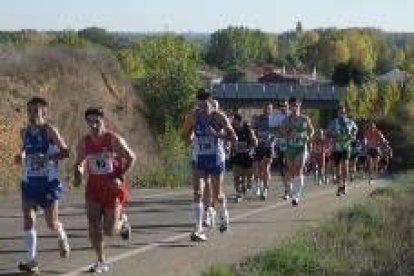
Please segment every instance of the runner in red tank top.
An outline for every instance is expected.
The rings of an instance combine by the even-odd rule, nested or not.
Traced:
[[[100,273],[105,272],[109,270],[109,266],[105,259],[106,255],[104,251],[103,234],[110,236],[120,232],[122,239],[129,239],[131,228],[124,213],[122,213],[122,205],[127,201],[127,191],[125,174],[132,165],[135,159],[135,155],[127,145],[124,139],[117,134],[106,129],[104,123],[104,114],[101,108],[88,108],[85,113],[85,119],[90,129],[89,133],[80,140],[78,145],[76,162],[75,167],[75,185],[79,185],[81,181],[83,171],[86,170],[87,180],[85,195],[90,240],[97,256],[97,262],[91,265],[90,271]]]
[[[318,184],[326,183],[327,182],[326,173],[326,156],[328,152],[329,148],[329,143],[323,130],[319,129],[316,134],[314,138],[311,141],[310,146],[311,158],[311,162],[315,165],[316,165],[318,179],[314,179],[316,180]]]

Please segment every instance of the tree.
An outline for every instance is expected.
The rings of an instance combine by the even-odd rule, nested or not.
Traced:
[[[211,36],[210,43],[207,49],[206,56],[206,62],[210,65],[218,66],[219,68],[224,69],[234,66],[239,66],[244,67],[251,64],[262,64],[268,62],[272,62],[276,55],[277,47],[276,42],[276,38],[270,34],[266,34],[259,30],[254,30],[243,27],[236,27],[230,26],[228,28],[216,31]]]
[[[70,30],[66,30],[56,34],[54,38],[51,40],[50,44],[54,45],[59,44],[67,45],[73,47],[82,47],[86,45],[87,41],[83,38],[79,37],[78,33],[74,31]]]
[[[393,110],[397,103],[400,99],[400,90],[397,83],[392,81],[391,82],[387,82],[380,87],[379,92],[377,105],[377,114],[379,114],[383,116],[387,116]]]
[[[170,127],[178,127],[181,117],[192,108],[192,104],[195,97],[195,92],[200,84],[200,79],[198,74],[199,62],[199,58],[194,46],[180,37],[170,34],[165,34],[157,36],[152,36],[144,39],[134,46],[139,54],[139,58],[138,62],[143,65],[143,80],[140,89],[144,96],[150,109],[150,123],[160,133],[164,133]]]
[[[116,45],[114,37],[104,29],[103,28],[95,27],[89,27],[84,29],[83,29],[78,32],[79,37],[81,37],[94,43],[110,48],[115,48]]]

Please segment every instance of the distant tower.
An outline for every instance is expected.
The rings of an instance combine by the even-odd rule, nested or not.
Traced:
[[[296,25],[296,34],[298,35],[302,34],[303,30],[301,21],[298,21]]]

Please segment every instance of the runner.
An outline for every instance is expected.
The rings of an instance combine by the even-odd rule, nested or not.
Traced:
[[[301,104],[295,97],[291,97],[288,102],[289,106],[290,114],[285,121],[282,130],[287,141],[286,160],[286,178],[289,184],[291,193],[292,203],[293,206],[297,206],[302,193],[302,189],[304,184],[304,167],[306,158],[308,153],[307,144],[308,140],[312,137],[314,132],[312,124],[310,120],[307,116],[301,114]]]
[[[315,172],[315,179],[316,183],[320,185],[323,183],[327,184],[326,163],[326,156],[329,149],[329,142],[326,138],[324,130],[320,129],[316,132],[315,136],[310,142],[311,161]]]
[[[369,184],[377,176],[378,172],[378,166],[380,158],[380,148],[385,142],[385,138],[381,132],[376,126],[375,122],[370,122],[366,128],[363,133],[363,139],[366,139],[367,143],[368,158],[369,170]]]
[[[35,228],[36,216],[36,212],[39,206],[43,209],[46,223],[49,229],[57,233],[60,256],[65,258],[69,256],[70,249],[67,236],[61,223],[58,216],[58,201],[61,197],[63,192],[63,184],[59,178],[57,166],[58,161],[69,157],[69,151],[67,146],[61,137],[56,127],[46,121],[48,103],[44,98],[38,97],[34,97],[27,102],[27,108],[28,124],[21,131],[22,148],[15,158],[15,162],[22,165],[21,186],[24,236],[24,244],[27,252],[26,261],[19,263],[18,267],[20,271],[38,273],[37,250],[37,234]]]
[[[287,201],[290,197],[290,188],[287,181],[285,176],[286,164],[286,156],[287,142],[280,130],[285,120],[289,114],[287,101],[283,101],[279,103],[279,109],[276,114],[275,111],[271,121],[271,126],[275,128],[275,139],[274,137],[275,145],[275,157],[277,164],[282,180],[284,187],[284,192],[283,199]]]
[[[229,221],[229,217],[226,204],[226,200],[223,188],[223,183],[225,155],[225,140],[237,141],[237,137],[227,117],[221,111],[213,110],[211,99],[211,95],[208,91],[202,90],[198,92],[198,107],[191,116],[189,122],[183,130],[183,139],[188,142],[192,142],[193,176],[194,200],[193,208],[195,219],[195,230],[191,235],[191,241],[206,241],[206,236],[203,230],[202,222],[204,209],[202,199],[206,176],[210,175],[213,192],[213,196],[214,204],[218,212],[220,220],[220,231],[223,232],[227,230]]]
[[[97,261],[90,266],[90,272],[101,273],[109,271],[109,265],[106,261],[106,255],[103,235],[112,236],[116,233],[120,233],[123,239],[129,239],[131,229],[126,214],[122,212],[122,206],[127,200],[126,173],[133,164],[135,160],[135,155],[121,136],[105,128],[103,108],[90,107],[85,112],[85,118],[86,122],[89,127],[89,133],[80,139],[78,144],[74,175],[75,179],[74,183],[75,187],[80,185],[83,173],[86,169],[87,181],[85,193],[87,215],[90,241],[97,257]]]
[[[387,174],[389,169],[390,161],[393,157],[393,152],[388,140],[387,139],[379,151],[381,152],[380,169],[381,173],[386,174]]]
[[[236,202],[240,202],[246,194],[246,192],[251,185],[251,179],[253,167],[252,149],[258,144],[257,139],[252,129],[247,123],[242,121],[242,116],[239,114],[234,114],[233,124],[232,124],[238,138],[238,141],[233,144],[232,149],[232,159],[231,157],[233,175],[234,181],[234,185],[236,192]]]
[[[259,192],[261,200],[266,200],[268,195],[269,182],[271,176],[270,169],[272,158],[274,151],[274,138],[272,133],[273,131],[270,125],[270,116],[273,112],[273,108],[272,104],[267,104],[263,107],[262,114],[257,117],[255,124],[255,128],[258,141],[258,145],[255,151],[255,159],[257,162],[257,172],[259,180],[258,187]]]
[[[344,106],[339,106],[337,110],[338,112],[338,117],[333,119],[330,123],[328,127],[328,134],[332,137],[333,141],[333,158],[335,163],[336,171],[336,181],[338,186],[336,195],[339,196],[342,194],[346,195],[346,182],[348,178],[349,172],[349,162],[351,151],[351,143],[353,139],[355,139],[358,129],[354,121],[347,117],[346,110]]]

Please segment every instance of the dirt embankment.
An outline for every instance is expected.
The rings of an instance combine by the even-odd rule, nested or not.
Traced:
[[[138,158],[135,169],[139,167],[145,169],[157,162],[157,153],[155,141],[145,118],[146,114],[144,105],[128,81],[122,75],[117,60],[107,51],[95,48],[75,49],[60,47],[32,49],[0,49],[0,187],[13,188],[18,182],[19,167],[13,165],[12,157],[18,150],[20,144],[19,135],[19,130],[24,124],[26,119],[25,108],[26,101],[33,96],[42,96],[47,98],[50,104],[49,113],[50,121],[58,127],[73,153],[78,139],[86,130],[83,115],[85,108],[91,105],[99,105],[104,107],[106,113],[109,126],[123,135],[136,153]],[[63,162],[62,167],[66,181],[69,181],[69,172],[74,160]]]

